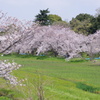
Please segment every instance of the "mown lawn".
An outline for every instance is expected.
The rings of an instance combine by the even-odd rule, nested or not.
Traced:
[[[77,60],[73,60],[69,62],[67,62],[63,59],[54,58],[42,57],[23,56],[9,55],[11,56],[6,56],[0,57],[0,60],[9,59],[10,61],[13,60],[18,63],[22,65],[22,67],[12,73],[14,75],[20,80],[21,79],[28,79],[26,80],[22,83],[27,85],[25,86],[20,86],[12,87],[7,85],[4,79],[0,78],[0,88],[5,90],[6,91],[10,90],[7,95],[0,97],[1,98],[0,100],[38,100],[39,95],[38,97],[37,93],[43,91],[44,93],[44,100],[100,100],[100,68],[99,61],[94,64],[93,62],[87,61]],[[12,98],[14,99],[6,99],[3,97]],[[39,87],[41,86],[41,90],[39,91]],[[4,90],[0,90],[0,91],[4,91]]]

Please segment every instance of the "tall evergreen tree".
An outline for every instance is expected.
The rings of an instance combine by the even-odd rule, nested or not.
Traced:
[[[39,14],[34,17],[36,17],[35,22],[37,22],[41,25],[49,25],[49,21],[48,14],[49,13],[48,9],[44,10],[40,10],[40,13]]]

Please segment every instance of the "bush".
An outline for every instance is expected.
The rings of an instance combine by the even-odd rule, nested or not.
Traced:
[[[91,92],[92,93],[96,93],[97,90],[99,90],[99,88],[95,88],[91,86],[84,84],[80,82],[78,82],[77,84],[76,82],[76,87],[85,91]]]
[[[80,52],[80,54],[82,58],[86,58],[90,56],[85,52]]]
[[[7,97],[2,97],[4,96],[0,97],[0,100],[13,100]]]
[[[1,89],[0,90],[0,100],[12,100],[14,97],[14,95],[13,95],[11,90]]]

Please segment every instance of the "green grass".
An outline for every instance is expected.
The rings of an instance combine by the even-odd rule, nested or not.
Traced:
[[[28,55],[8,55],[10,56],[6,56],[0,57],[0,60],[9,59],[10,61],[13,60],[18,63],[22,65],[22,66],[19,70],[13,71],[12,75],[13,73],[19,79],[23,79],[27,78],[27,81],[23,82],[27,85],[22,87],[21,86],[17,86],[13,88],[10,87],[13,92],[14,96],[17,100],[38,100],[37,91],[37,87],[38,87],[42,84],[43,91],[45,91],[44,93],[44,97],[48,100],[100,100],[100,66],[97,64],[93,64],[92,62],[79,59],[74,59],[69,62],[67,62],[63,59],[62,58],[46,57],[35,57]],[[8,88],[5,82],[5,80],[1,79],[0,80],[0,88],[4,88],[6,89]]]

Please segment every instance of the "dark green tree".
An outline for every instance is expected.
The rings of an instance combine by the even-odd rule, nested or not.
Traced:
[[[40,13],[39,14],[34,17],[36,17],[35,22],[37,22],[41,25],[49,25],[49,21],[48,14],[49,13],[48,9],[44,10],[40,10]]]
[[[95,19],[94,16],[93,16],[89,14],[80,14],[78,15],[70,21],[70,25],[72,29],[73,30],[78,33],[87,35],[95,33],[96,30],[94,26]]]
[[[98,30],[100,30],[100,8],[98,8],[97,10],[96,8],[96,13],[94,19],[92,21],[92,30],[94,33]]]
[[[100,16],[99,14],[96,18],[95,16],[95,19],[93,23],[93,27],[95,32],[98,30],[100,30]]]
[[[100,15],[98,15],[98,17],[96,19],[97,26],[97,30],[100,30]]]
[[[76,16],[76,19],[80,21],[82,21],[87,20],[87,19],[91,21],[94,17],[93,16],[89,14],[83,14],[85,13],[81,14],[80,14]]]
[[[72,29],[73,30],[77,33],[87,35],[89,34],[89,29],[92,25],[88,19],[83,21],[79,21],[78,19],[73,18],[71,22],[70,21],[70,25]]]

